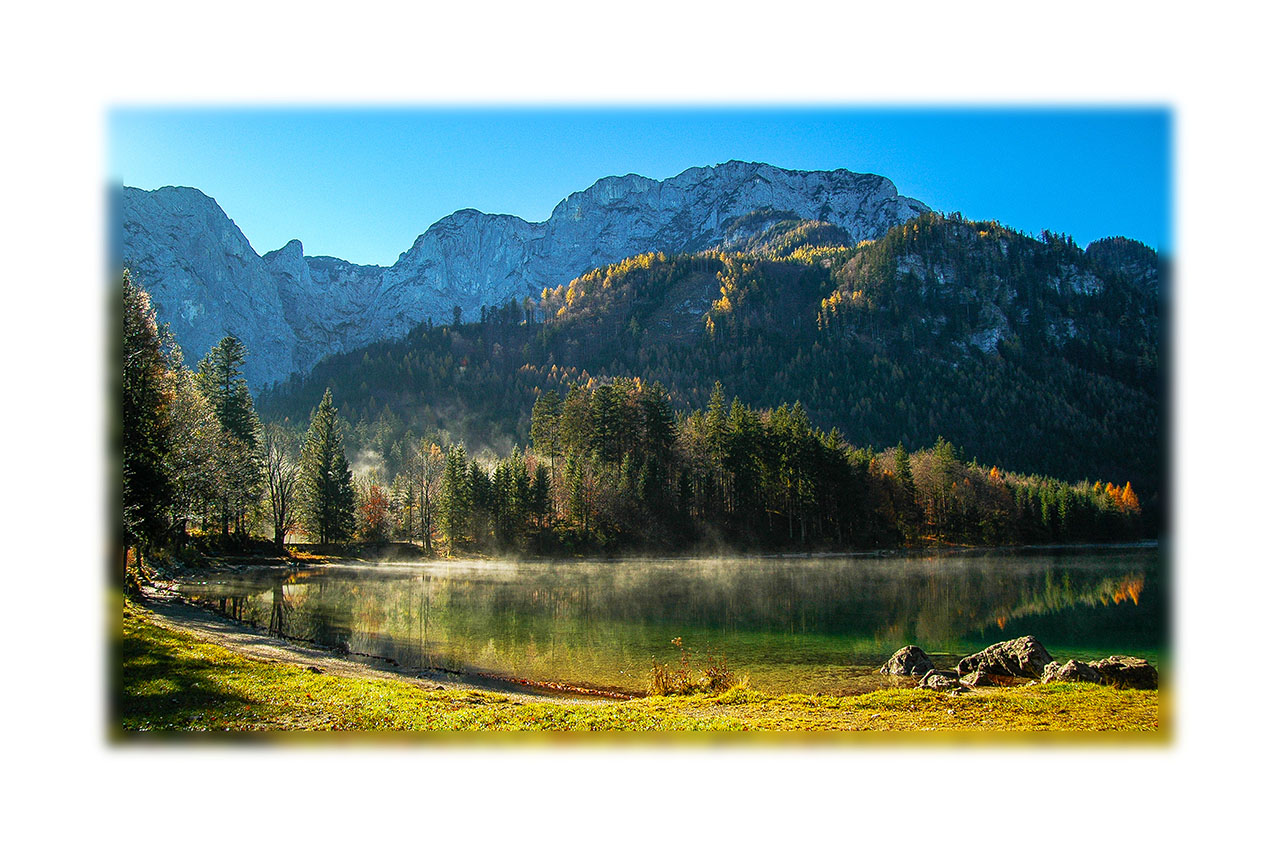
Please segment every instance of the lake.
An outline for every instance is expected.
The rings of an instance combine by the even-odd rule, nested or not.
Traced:
[[[449,671],[643,693],[653,663],[705,667],[709,655],[760,690],[848,695],[895,684],[875,671],[897,648],[914,643],[946,666],[996,641],[1033,633],[1059,661],[1127,652],[1157,663],[1169,653],[1165,559],[1159,547],[1104,547],[853,556],[541,561],[444,561],[379,564],[333,564],[292,569],[243,570],[180,582],[183,595],[243,621],[280,635],[396,660],[405,671]]]

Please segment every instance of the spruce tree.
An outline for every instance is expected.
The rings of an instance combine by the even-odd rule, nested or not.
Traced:
[[[343,448],[341,428],[330,390],[326,389],[320,405],[313,411],[302,451],[302,507],[306,528],[323,544],[345,541],[353,532],[355,504],[351,470]]]
[[[560,401],[558,393],[553,389],[539,396],[532,410],[530,431],[532,444],[535,452],[553,459],[559,454],[558,424]]]
[[[914,480],[912,474],[909,455],[900,441],[894,452],[894,465],[893,474],[901,484],[908,497],[914,500],[915,494]]]
[[[708,404],[706,420],[706,429],[714,461],[718,464],[724,464],[725,438],[727,430],[725,397],[722,384],[718,379],[715,384]]]
[[[123,314],[120,443],[122,467],[122,545],[124,554],[132,547],[157,541],[165,536],[175,490],[169,460],[173,439],[171,408],[174,394],[173,380],[166,355],[168,339],[157,323],[149,295],[133,283],[126,269],[122,278]]]
[[[201,361],[197,367],[199,386],[212,405],[222,426],[229,434],[256,451],[258,444],[257,419],[245,377],[240,369],[248,356],[244,346],[236,337],[227,335]]]
[[[465,449],[460,445],[454,445],[449,449],[442,477],[439,502],[439,520],[440,530],[450,551],[467,536],[471,515],[471,491],[467,473],[467,462]]]
[[[219,442],[218,465],[220,472],[220,508],[222,532],[226,536],[233,521],[238,534],[247,533],[247,515],[261,497],[263,482],[263,464],[260,435],[261,428],[246,381],[240,368],[245,362],[248,352],[237,338],[228,334],[198,364],[196,383],[214,411],[223,433]]]

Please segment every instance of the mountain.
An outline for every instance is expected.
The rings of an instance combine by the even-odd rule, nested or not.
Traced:
[[[302,423],[328,387],[351,429],[352,451],[371,450],[394,472],[404,453],[406,430],[419,437],[447,428],[452,438],[503,454],[515,443],[528,443],[530,409],[539,395],[553,389],[564,399],[574,385],[634,377],[666,387],[677,409],[703,408],[716,381],[751,408],[767,408],[798,400],[821,429],[837,428],[857,446],[921,448],[943,435],[988,464],[1070,480],[1131,481],[1145,501],[1163,490],[1160,257],[1148,247],[1124,238],[1107,238],[1082,249],[1068,237],[1046,233],[1036,238],[999,225],[926,212],[870,241],[858,240],[844,227],[766,208],[725,223],[723,249],[699,253],[646,253],[592,270],[547,292],[535,306],[490,310],[482,323],[415,327],[405,336],[330,357],[258,398],[263,417]]]
[[[164,187],[150,192],[126,187],[123,196],[123,256],[136,281],[151,293],[160,320],[167,322],[190,359],[199,358],[227,333],[240,337],[252,356],[245,373],[255,391],[315,365],[322,357],[402,335],[426,320],[452,321],[455,305],[465,320],[478,317],[482,307],[538,297],[544,289],[562,286],[585,272],[644,252],[689,253],[748,238],[741,220],[756,211],[771,210],[835,226],[853,243],[878,237],[929,208],[917,200],[901,196],[888,178],[845,171],[791,171],[764,164],[733,161],[716,166],[692,168],[662,182],[636,175],[604,178],[558,203],[548,220],[533,224],[517,217],[462,209],[433,224],[390,267],[359,265],[335,258],[306,256],[297,240],[260,257],[215,201],[194,188]]]

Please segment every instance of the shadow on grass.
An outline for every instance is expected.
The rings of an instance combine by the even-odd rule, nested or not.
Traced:
[[[216,681],[217,668],[196,657],[190,656],[144,635],[140,636],[127,631],[119,647],[123,676],[117,707],[117,720],[123,731],[187,731],[225,728],[237,718],[242,721],[249,717],[253,700],[245,693],[219,685]]]

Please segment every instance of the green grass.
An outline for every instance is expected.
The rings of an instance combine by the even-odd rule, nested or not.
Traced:
[[[739,686],[717,696],[655,697],[625,701],[567,705],[467,689],[427,690],[410,683],[382,678],[355,678],[316,673],[295,664],[258,662],[158,624],[147,609],[128,602],[123,609],[121,654],[123,669],[117,708],[119,726],[124,732],[437,731],[665,731],[842,731],[879,732],[1160,731],[1160,695],[1154,691],[1122,691],[1091,685],[1048,685],[977,692],[954,697],[920,690],[886,690],[854,697],[770,695]]]

